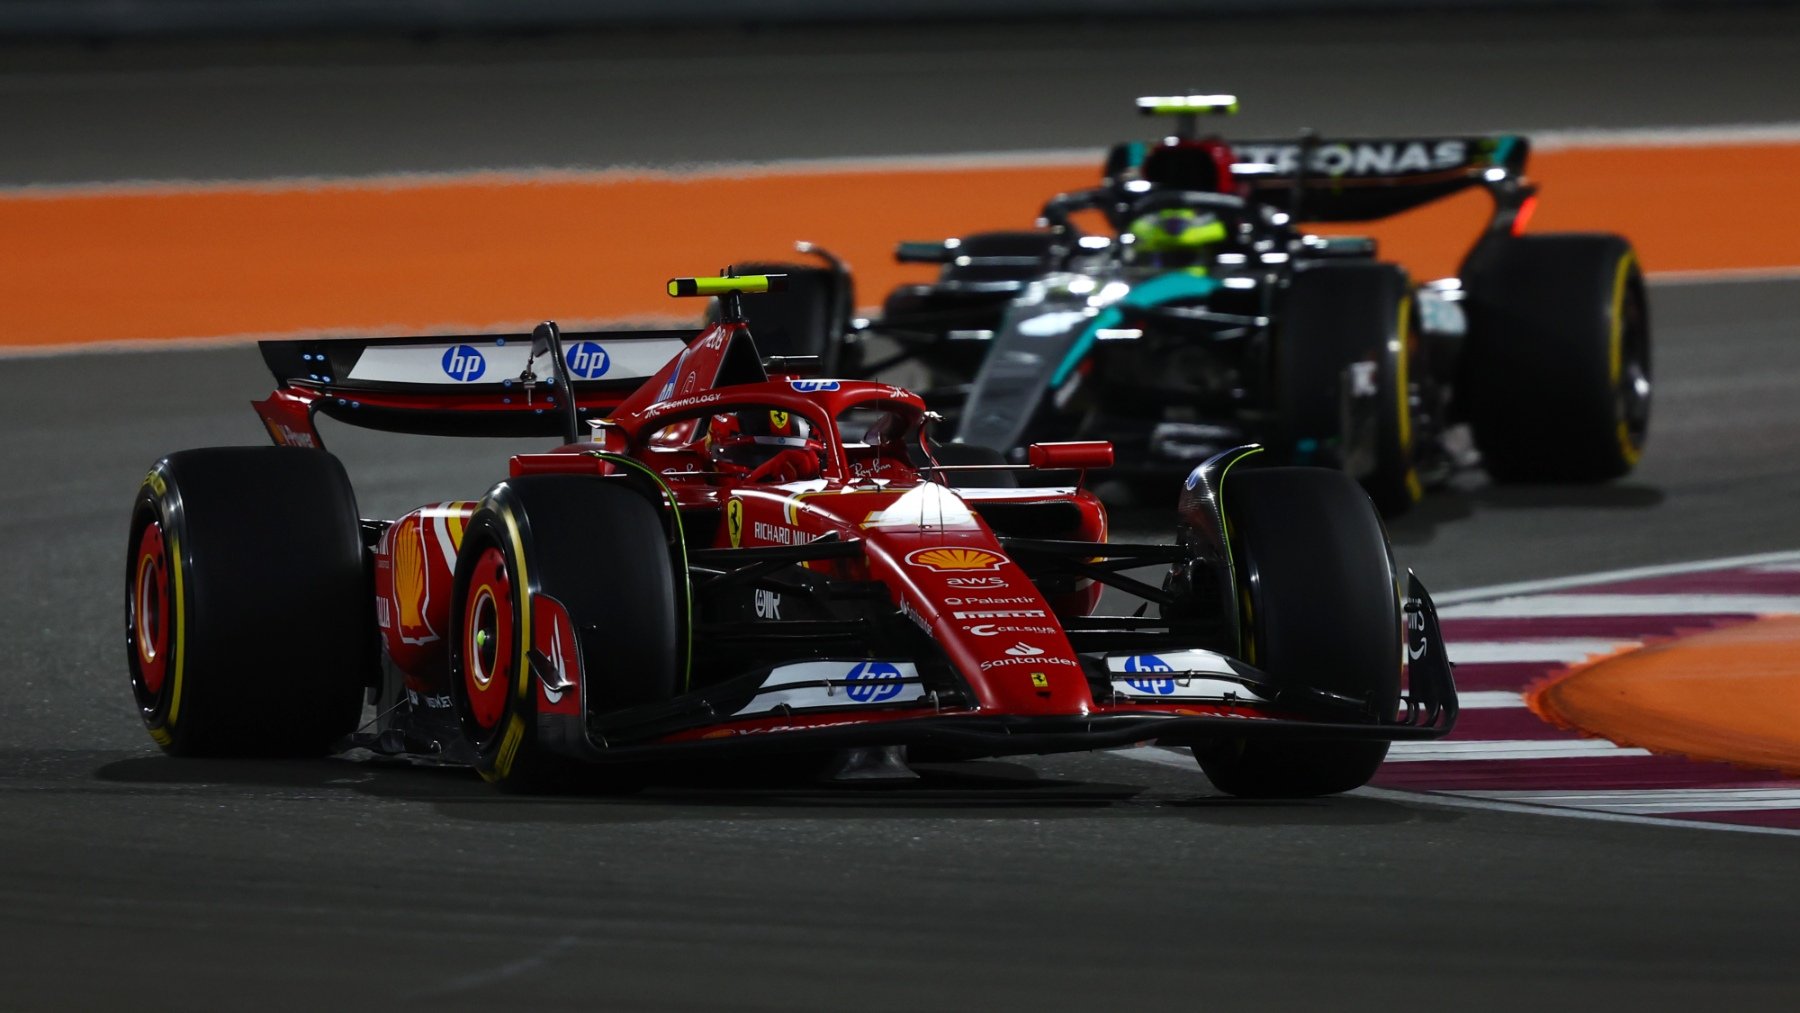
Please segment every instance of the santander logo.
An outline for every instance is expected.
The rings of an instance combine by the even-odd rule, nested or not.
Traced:
[[[1019,642],[1005,650],[1006,654],[1017,657],[1033,657],[1043,655],[1045,651],[1032,645],[1023,642]]]

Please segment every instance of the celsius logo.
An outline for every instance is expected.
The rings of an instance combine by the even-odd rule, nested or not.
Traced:
[[[471,382],[477,380],[485,373],[485,358],[478,349],[468,345],[458,345],[447,349],[442,359],[442,369],[451,379],[461,382]]]
[[[593,379],[604,375],[610,367],[610,358],[601,345],[591,341],[583,341],[575,344],[565,352],[565,360],[570,374],[579,379]]]
[[[840,389],[840,381],[832,380],[791,380],[790,384],[796,392],[805,393],[835,391]]]
[[[863,662],[852,668],[844,677],[850,684],[845,691],[851,700],[860,703],[878,703],[897,697],[901,690],[901,674],[895,666],[884,662]],[[892,680],[896,681],[870,684],[864,680]]]
[[[1032,657],[1044,654],[1044,650],[1023,642],[1018,642],[1012,647],[1006,649],[1005,654],[1022,657]]]
[[[1174,669],[1166,662],[1156,655],[1142,655],[1129,657],[1124,664],[1125,672],[1134,674],[1171,673]],[[1126,682],[1133,690],[1159,695],[1168,695],[1174,693],[1175,683],[1173,679],[1131,679]]]

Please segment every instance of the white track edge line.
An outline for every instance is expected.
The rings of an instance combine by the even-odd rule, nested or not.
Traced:
[[[1628,568],[1538,580],[1507,583],[1432,595],[1435,605],[1445,606],[1525,594],[1533,594],[1603,583],[1733,568],[1771,563],[1800,562],[1800,550],[1783,550],[1748,555]]]
[[[1800,837],[1800,830],[1749,825],[1686,820],[1467,797],[1435,791],[1405,791],[1365,786],[1346,793],[1347,797],[1358,797],[1391,802],[1428,805],[1443,808],[1539,816],[1709,832],[1723,831],[1768,836]],[[1163,746],[1105,751],[1109,755],[1136,762],[1200,772],[1198,763]]]
[[[703,181],[710,179],[854,172],[921,171],[996,168],[1050,168],[1099,164],[1107,150],[1104,146],[1002,151],[703,162],[672,166],[623,165],[593,169],[529,166],[352,175],[308,175],[222,180],[181,179],[0,185],[0,198],[222,191],[248,192],[318,186],[376,189],[427,185],[464,185],[496,180],[529,183],[603,182],[628,180]],[[1629,148],[1680,148],[1744,145],[1800,144],[1800,121],[1719,125],[1493,131],[1524,135],[1538,153]]]
[[[1686,820],[1466,797],[1434,791],[1415,792],[1381,788],[1363,787],[1346,794],[1351,796],[1398,802],[1422,803],[1447,808],[1576,819],[1608,823],[1619,823],[1710,832],[1722,831],[1769,836],[1800,837],[1800,830],[1718,822]]]

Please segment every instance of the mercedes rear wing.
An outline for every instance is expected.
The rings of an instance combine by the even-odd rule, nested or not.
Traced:
[[[1391,216],[1474,187],[1484,187],[1494,196],[1498,207],[1514,207],[1531,194],[1522,177],[1529,152],[1529,140],[1519,135],[1340,139],[1308,136],[1293,140],[1229,140],[1237,161],[1232,176],[1248,190],[1248,196],[1269,204],[1287,207],[1299,222],[1359,222]]]
[[[277,444],[322,447],[313,419],[317,413],[360,427],[393,432],[455,436],[558,436],[568,428],[567,407],[559,403],[560,380],[567,380],[579,418],[603,418],[689,347],[693,330],[560,331],[563,377],[557,377],[558,357],[540,349],[534,357],[531,333],[262,341],[259,348],[278,385],[267,400],[252,403]]]

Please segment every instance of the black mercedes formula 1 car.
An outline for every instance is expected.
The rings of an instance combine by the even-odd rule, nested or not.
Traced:
[[[1124,472],[1177,473],[1233,444],[1260,441],[1282,462],[1340,467],[1359,479],[1385,513],[1399,513],[1459,467],[1480,463],[1499,481],[1600,481],[1624,475],[1636,464],[1646,436],[1651,388],[1650,331],[1642,277],[1630,242],[1611,234],[1526,234],[1536,189],[1524,176],[1529,141],[1519,136],[1227,141],[1199,131],[1200,116],[1236,110],[1232,96],[1139,98],[1142,113],[1176,116],[1178,128],[1158,142],[1115,145],[1096,188],[1052,197],[1034,229],[899,244],[900,260],[942,264],[938,280],[888,293],[880,318],[855,327],[827,312],[845,275],[816,269],[815,319],[833,320],[812,342],[828,356],[860,351],[869,332],[900,342],[901,354],[862,365],[872,371],[911,357],[930,368],[926,394],[951,417],[956,440],[1018,458],[1034,439],[1106,439],[1117,445]],[[1401,266],[1379,260],[1373,239],[1308,234],[1303,225],[1378,220],[1475,187],[1493,197],[1493,213],[1454,277],[1416,283]]]
[[[1151,740],[1190,747],[1217,788],[1238,795],[1316,796],[1366,783],[1394,740],[1439,738],[1454,725],[1458,701],[1431,601],[1420,582],[1395,571],[1381,522],[1352,481],[1331,469],[1262,467],[1259,447],[1238,447],[1197,466],[1179,490],[1172,544],[1110,541],[1105,508],[1078,477],[1112,462],[1105,442],[1034,443],[1020,465],[955,466],[939,459],[920,397],[886,383],[806,376],[760,355],[737,303],[780,278],[674,279],[671,294],[721,295],[721,321],[701,332],[562,332],[547,322],[533,334],[263,343],[278,389],[255,406],[276,446],[187,449],[156,462],[135,496],[124,571],[130,688],[151,737],[177,755],[312,754],[355,748],[465,763],[507,789],[629,788],[655,760],[734,764],[749,756],[830,757],[843,750],[912,748],[916,757],[963,758],[1106,748]],[[324,447],[317,416],[381,431],[562,439],[499,463],[491,486],[447,494],[394,518],[362,518],[344,468]],[[1144,601],[1128,614],[1098,614],[1107,587]],[[968,489],[959,479],[998,470],[1026,482]]]

